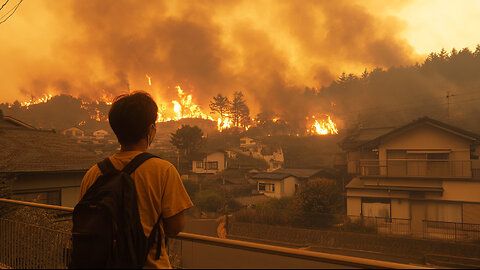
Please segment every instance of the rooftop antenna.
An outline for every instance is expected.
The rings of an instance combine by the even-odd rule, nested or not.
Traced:
[[[453,97],[457,95],[453,94],[450,94],[449,90],[448,92],[447,90],[447,96],[446,94],[447,102],[447,119],[450,120],[450,97]]]

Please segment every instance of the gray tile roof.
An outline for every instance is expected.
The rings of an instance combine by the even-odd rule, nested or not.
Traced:
[[[274,173],[280,173],[292,175],[298,178],[309,178],[321,172],[323,170],[317,169],[295,169],[281,168],[271,172]]]
[[[0,172],[45,172],[68,171],[82,171],[87,170],[98,161],[95,154],[83,148],[71,139],[51,131],[40,130],[24,126],[14,125],[9,121],[0,118]]]
[[[259,173],[250,177],[253,179],[260,179],[277,180],[282,180],[290,176],[292,174],[282,173],[266,172],[264,173]]]

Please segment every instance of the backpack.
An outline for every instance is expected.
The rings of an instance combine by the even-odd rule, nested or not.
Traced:
[[[82,268],[142,268],[146,261],[147,256],[157,237],[157,249],[155,259],[159,259],[161,246],[160,215],[149,237],[145,236],[140,219],[137,203],[137,195],[134,180],[130,175],[145,161],[156,156],[149,153],[143,153],[138,155],[120,171],[115,169],[109,158],[97,164],[102,173],[95,182],[86,192],[74,209],[73,214],[72,244],[73,248],[69,268],[73,269]]]

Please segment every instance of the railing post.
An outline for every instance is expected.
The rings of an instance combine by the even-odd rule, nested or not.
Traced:
[[[454,226],[454,238],[456,242],[457,240],[457,224],[455,221]]]

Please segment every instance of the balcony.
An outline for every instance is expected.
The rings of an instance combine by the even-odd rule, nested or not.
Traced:
[[[372,159],[370,160],[360,160],[358,168],[361,176],[372,177],[410,177],[443,178],[471,178],[480,179],[480,169],[472,168],[472,162],[469,160],[437,160],[415,159],[398,159],[378,160]]]
[[[253,269],[266,268],[288,268],[293,269],[306,268],[374,268],[409,269],[425,269],[424,267],[408,264],[402,264],[369,259],[290,248],[236,240],[184,233],[180,233],[177,237],[169,238],[168,251],[170,260],[174,268],[222,268],[226,269],[237,268],[249,268]],[[58,269],[67,269],[71,248],[71,223],[70,219],[72,208],[9,200],[0,198],[0,212],[5,214],[5,210],[39,209],[42,215],[53,216],[57,218],[56,222],[60,222],[68,226],[59,226],[39,225],[32,218],[31,222],[21,222],[13,218],[0,217],[0,268],[45,269],[53,268]]]

